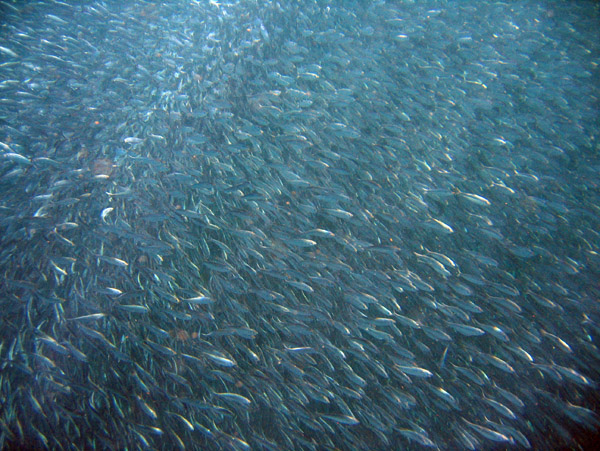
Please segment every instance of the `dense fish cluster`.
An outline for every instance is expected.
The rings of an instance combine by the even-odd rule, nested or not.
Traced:
[[[379,449],[580,449],[599,427],[600,337],[599,69],[600,60],[599,8],[595,2],[397,1],[75,1],[2,2],[0,32],[0,448],[72,449],[374,450]]]

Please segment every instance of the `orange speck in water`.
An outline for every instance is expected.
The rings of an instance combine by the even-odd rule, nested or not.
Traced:
[[[186,331],[182,329],[178,329],[176,330],[175,331],[175,338],[178,340],[185,341],[189,339],[191,337],[190,336],[187,331]]]
[[[95,126],[96,125],[99,125],[101,123],[98,121],[94,121]]]

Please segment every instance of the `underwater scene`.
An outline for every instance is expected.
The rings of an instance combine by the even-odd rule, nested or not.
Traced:
[[[87,0],[0,1],[0,449],[71,450],[580,450],[595,449],[600,438],[600,8],[596,1],[298,0]]]

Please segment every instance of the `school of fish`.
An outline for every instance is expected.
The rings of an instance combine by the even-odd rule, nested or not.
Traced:
[[[0,5],[0,449],[204,449],[209,450],[586,449],[600,430],[600,284],[600,48],[600,8],[596,2],[465,1],[185,0],[12,1]]]

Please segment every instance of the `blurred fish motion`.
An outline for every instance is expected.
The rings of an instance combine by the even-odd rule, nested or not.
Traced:
[[[600,8],[596,2],[581,2],[238,0],[93,1],[53,0],[25,1],[0,2],[0,447],[47,449],[369,450],[384,449],[582,449],[599,427],[600,228],[599,175]]]

